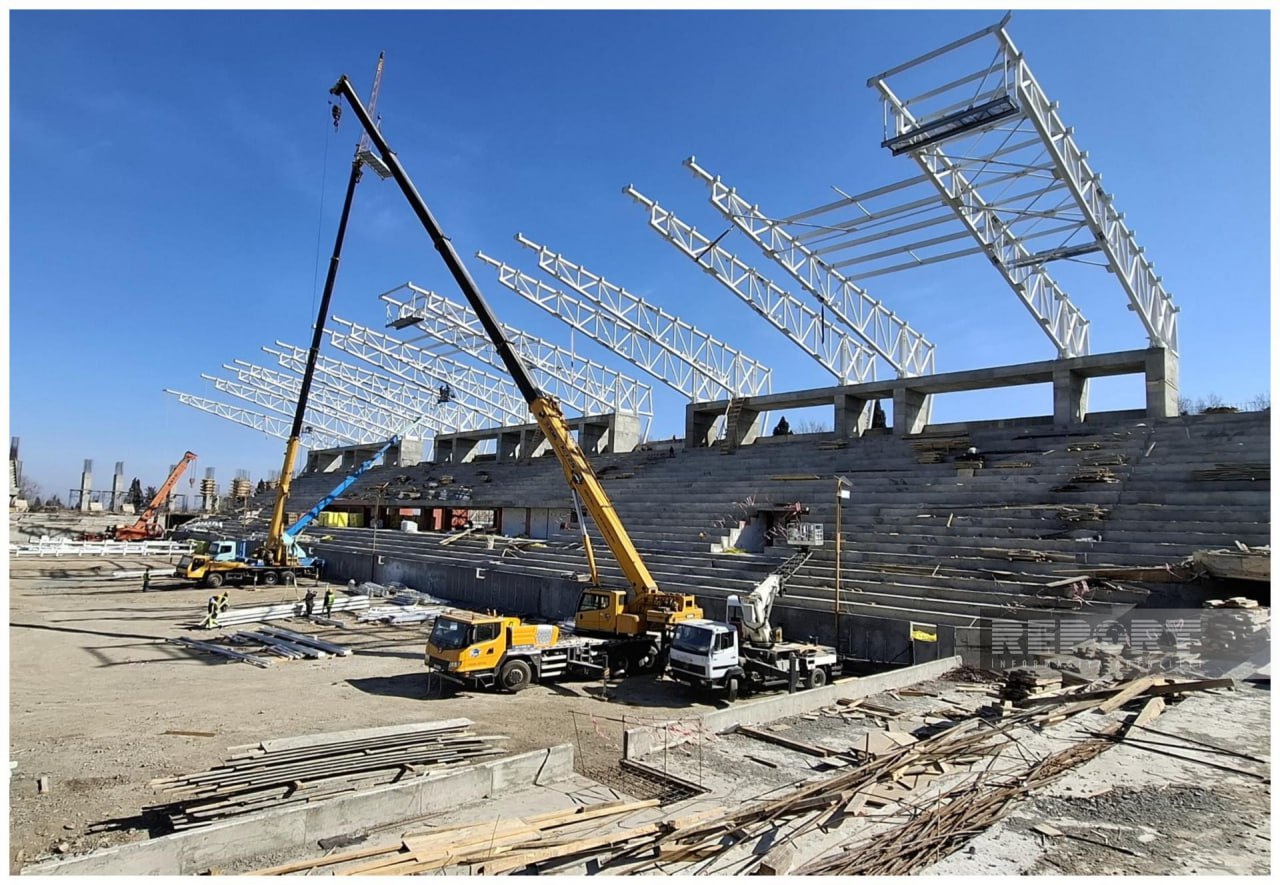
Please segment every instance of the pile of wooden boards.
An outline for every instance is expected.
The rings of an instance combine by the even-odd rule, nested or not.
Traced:
[[[1046,667],[1035,667],[1008,670],[1000,695],[1003,699],[1017,702],[1032,698],[1041,697],[1059,692],[1062,687],[1062,676],[1060,672]]]
[[[1269,608],[1261,607],[1257,601],[1243,597],[1235,597],[1225,600],[1210,600],[1204,603],[1205,610],[1200,617],[1202,654],[1225,653],[1236,654],[1243,653],[1247,654],[1262,648],[1270,641]]]
[[[152,784],[180,798],[146,809],[166,816],[176,831],[233,817],[293,803],[313,801],[360,789],[392,783],[473,762],[502,752],[495,744],[507,738],[503,736],[476,736],[467,729],[472,723],[466,718],[263,741],[259,744],[235,747],[223,764],[204,772],[154,780]]]

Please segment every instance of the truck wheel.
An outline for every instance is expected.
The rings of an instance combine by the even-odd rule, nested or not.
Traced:
[[[827,681],[827,675],[825,670],[820,667],[814,667],[808,674],[806,678],[805,684],[808,689],[818,688],[826,685]]]
[[[283,571],[280,576],[282,583],[289,584],[296,584],[296,574],[292,571]]]
[[[264,585],[275,585],[279,582],[280,578],[279,574],[277,572],[269,571],[262,574],[261,580]]]
[[[726,682],[727,697],[728,701],[733,702],[737,700],[739,696],[740,685],[738,677],[730,676]]]
[[[206,587],[213,589],[221,587],[224,582],[224,578],[220,573],[214,572],[206,575],[204,579],[204,583]]]
[[[503,665],[498,676],[499,684],[503,690],[514,693],[522,690],[528,686],[532,680],[532,667],[524,660],[512,660]]]

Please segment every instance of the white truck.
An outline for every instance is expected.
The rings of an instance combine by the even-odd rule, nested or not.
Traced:
[[[692,687],[724,691],[730,701],[760,689],[785,688],[789,691],[820,687],[842,673],[842,662],[834,648],[810,643],[782,641],[781,630],[772,630],[769,620],[774,602],[783,591],[784,581],[809,558],[807,551],[792,557],[779,571],[767,577],[744,598],[733,595],[727,599],[727,623],[701,619],[685,621],[676,627],[669,649],[666,674],[671,678]]]

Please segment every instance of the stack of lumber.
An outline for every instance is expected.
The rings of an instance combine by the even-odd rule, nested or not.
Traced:
[[[472,723],[466,718],[263,741],[259,744],[230,748],[234,752],[222,764],[205,772],[155,780],[151,783],[180,798],[146,809],[166,816],[176,831],[236,816],[294,803],[314,801],[350,791],[397,782],[502,753],[494,744],[506,738],[501,736],[476,736],[467,729]]]
[[[1119,478],[1109,468],[1103,467],[1092,467],[1078,470],[1071,478],[1070,482],[1075,483],[1079,482],[1094,483],[1115,483],[1119,482]]]
[[[922,464],[941,463],[947,459],[947,455],[956,451],[963,451],[970,447],[968,436],[923,440],[912,443],[917,462]]]
[[[1057,509],[1057,517],[1066,522],[1096,521],[1106,518],[1109,513],[1109,508],[1087,503],[1083,504],[1062,506]]]
[[[1062,677],[1059,671],[1042,667],[1020,668],[1007,671],[1005,682],[1000,695],[1003,699],[1017,702],[1032,698],[1038,698],[1058,692],[1062,687]]]
[[[1270,641],[1269,620],[1269,608],[1262,607],[1254,600],[1243,597],[1234,597],[1226,600],[1209,600],[1204,605],[1205,609],[1200,618],[1202,652],[1207,653],[1250,653],[1264,647]]]
[[[1237,463],[1235,464],[1217,464],[1214,468],[1192,471],[1192,479],[1200,481],[1269,481],[1269,463]]]

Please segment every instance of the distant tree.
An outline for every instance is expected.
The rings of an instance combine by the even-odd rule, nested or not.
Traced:
[[[1269,392],[1265,392],[1257,395],[1248,401],[1247,406],[1250,411],[1268,411],[1270,407],[1270,399]]]
[[[141,509],[144,503],[142,499],[143,493],[139,478],[134,477],[125,498],[124,503],[132,505],[136,511]]]
[[[44,504],[39,494],[29,501],[29,508],[32,510],[39,510]]]
[[[832,428],[817,420],[801,420],[795,426],[793,432],[799,434],[806,434],[831,432]]]
[[[58,510],[64,509],[64,505],[60,498],[56,493],[49,500],[46,505],[48,508]]]
[[[261,479],[257,482],[255,493],[260,494],[264,492],[267,488],[265,480]]]
[[[147,506],[155,498],[159,491],[153,486],[147,486],[145,492],[143,492],[142,506]]]
[[[39,484],[27,476],[22,476],[19,482],[18,497],[31,502],[39,496],[41,491]]]

